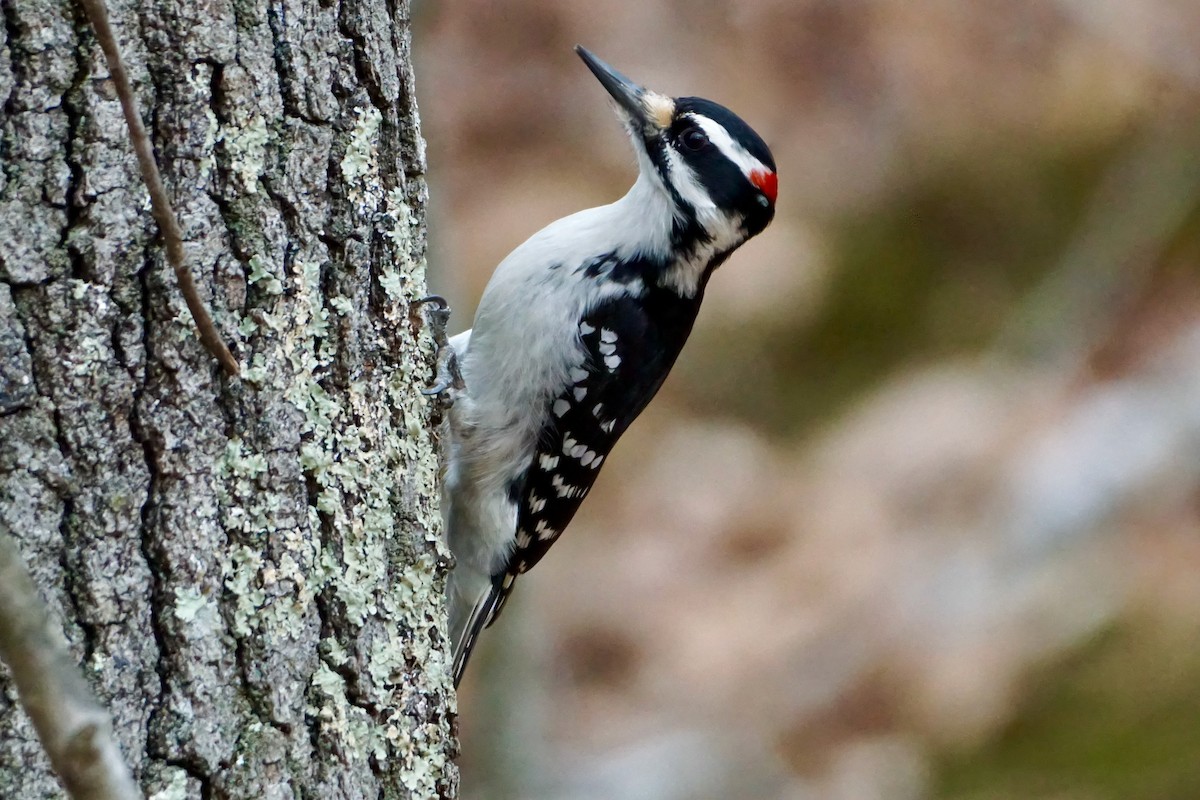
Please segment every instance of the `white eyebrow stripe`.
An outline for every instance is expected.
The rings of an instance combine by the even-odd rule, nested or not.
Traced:
[[[749,180],[753,172],[764,172],[770,174],[775,172],[748,152],[744,147],[733,139],[724,127],[712,119],[700,114],[688,113],[687,116],[696,122],[706,134],[711,142],[731,161],[737,165]]]
[[[683,160],[673,147],[669,146],[665,148],[667,156],[668,170],[672,177],[671,184],[678,193],[681,199],[698,211],[715,208],[715,204],[701,185],[695,173]]]

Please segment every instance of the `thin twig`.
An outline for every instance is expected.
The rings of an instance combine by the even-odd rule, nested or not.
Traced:
[[[137,107],[135,98],[110,25],[104,0],[80,0],[89,18],[105,56],[130,132],[130,136],[151,201],[153,215],[163,236],[168,261],[174,270],[179,286],[198,330],[201,342],[231,376],[239,373],[238,363],[220,337],[197,290],[184,258],[182,233],[162,182],[150,142]]]
[[[11,535],[0,529],[0,660],[9,667],[22,706],[29,716],[54,769],[71,797],[77,800],[138,800],[142,797],[112,735],[111,718],[91,694],[65,647],[61,631],[55,631]]]

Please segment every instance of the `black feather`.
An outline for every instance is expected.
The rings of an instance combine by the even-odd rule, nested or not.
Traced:
[[[488,625],[498,616],[518,574],[528,571],[541,559],[571,521],[598,474],[596,459],[606,460],[615,443],[656,394],[676,360],[692,329],[703,295],[703,287],[690,299],[656,286],[639,298],[626,296],[606,301],[586,315],[579,330],[588,357],[577,377],[582,379],[567,386],[553,403],[535,455],[526,473],[519,503],[516,546],[503,573],[496,576],[497,597]]]

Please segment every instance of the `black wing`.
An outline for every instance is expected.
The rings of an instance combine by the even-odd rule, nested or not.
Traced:
[[[658,289],[644,298],[621,297],[603,302],[582,320],[578,332],[588,355],[584,364],[571,374],[571,384],[553,401],[536,453],[520,485],[514,487],[514,498],[519,504],[516,544],[504,574],[496,576],[496,600],[487,625],[498,616],[517,576],[533,567],[567,527],[595,480],[612,447],[658,391],[679,354],[695,320],[701,297],[686,299]]]

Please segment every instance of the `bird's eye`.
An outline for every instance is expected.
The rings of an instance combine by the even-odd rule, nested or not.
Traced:
[[[757,198],[760,205],[764,208],[770,208],[771,203],[769,199],[763,194],[759,194]]]
[[[710,143],[707,137],[699,128],[689,128],[682,133],[680,138],[681,144],[688,150],[695,152],[701,150]]]

